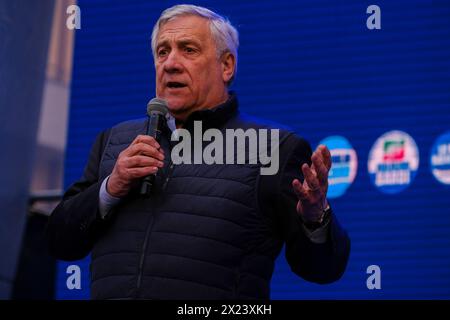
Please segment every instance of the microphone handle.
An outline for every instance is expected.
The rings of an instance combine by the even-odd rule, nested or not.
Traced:
[[[161,129],[163,125],[163,115],[157,114],[153,114],[155,115],[149,116],[147,130],[147,135],[154,137],[157,142],[160,143],[161,133]],[[147,197],[149,197],[151,193],[152,187],[154,184],[156,176],[156,173],[147,176],[143,178],[141,185],[140,191],[140,195]]]

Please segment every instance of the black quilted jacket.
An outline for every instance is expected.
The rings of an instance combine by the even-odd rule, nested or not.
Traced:
[[[308,143],[288,130],[280,130],[280,167],[278,174],[269,176],[260,175],[260,164],[185,164],[173,165],[167,155],[165,166],[158,174],[155,187],[150,198],[143,198],[133,191],[104,219],[100,218],[98,210],[100,184],[111,172],[119,153],[128,146],[137,135],[145,133],[146,119],[122,123],[98,135],[82,178],[68,189],[62,201],[51,215],[48,226],[50,249],[57,258],[65,260],[77,260],[91,252],[91,295],[94,299],[270,299],[270,282],[276,258],[286,243],[286,259],[294,272],[306,280],[321,283],[328,283],[339,279],[345,270],[350,250],[349,238],[332,213],[327,244],[314,244],[305,235],[295,209],[297,200],[290,185],[295,177],[302,179],[300,167],[303,162],[310,162],[311,149]],[[239,113],[236,98],[233,94],[228,102],[211,110],[194,112],[183,127],[192,131],[194,121],[201,119],[204,131],[208,128],[227,129],[270,128],[274,126]],[[167,128],[160,143],[168,156],[171,148],[170,132]]]

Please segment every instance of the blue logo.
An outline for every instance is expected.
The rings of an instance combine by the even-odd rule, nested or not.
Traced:
[[[400,192],[407,188],[412,182],[418,169],[419,163],[419,154],[417,146],[415,142],[410,135],[401,131],[390,131],[378,138],[370,151],[368,163],[368,170],[372,183],[381,191],[385,193],[392,194]]]
[[[332,166],[330,170],[328,179],[329,187],[327,196],[330,198],[336,198],[342,196],[353,182],[356,176],[357,170],[357,156],[355,151],[347,139],[341,136],[330,136],[321,141],[320,144],[326,145],[330,151],[332,159]]]
[[[450,131],[438,137],[431,150],[430,160],[430,164],[431,170],[435,178],[440,182],[444,184],[450,184]]]

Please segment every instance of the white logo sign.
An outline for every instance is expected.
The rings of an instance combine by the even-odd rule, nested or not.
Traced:
[[[409,186],[412,182],[418,169],[419,163],[419,154],[417,146],[414,140],[407,133],[400,131],[391,131],[382,135],[373,145],[369,155],[368,166],[369,174],[372,182],[380,191],[391,194],[400,192]]]
[[[436,179],[440,182],[444,184],[450,184],[450,131],[449,131],[439,137],[434,144],[431,151],[430,160],[430,165],[432,173]]]
[[[356,176],[358,163],[357,158],[357,154],[347,139],[341,136],[330,136],[323,140],[319,143],[327,146],[330,151],[332,159],[332,166],[330,170],[328,180],[329,184],[328,195],[329,198],[336,198],[342,196],[353,182]]]

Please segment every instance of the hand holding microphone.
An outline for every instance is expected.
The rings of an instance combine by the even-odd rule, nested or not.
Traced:
[[[157,143],[160,142],[161,134],[163,127],[166,123],[166,115],[168,112],[167,102],[161,99],[155,98],[148,103],[147,110],[147,114],[149,118],[148,122],[147,131],[147,136],[154,139]],[[156,177],[156,172],[145,176],[141,184],[140,194],[145,196],[149,196]]]
[[[109,179],[106,187],[109,194],[115,197],[123,197],[128,194],[133,184],[144,178],[141,183],[140,194],[148,196],[151,190],[158,169],[163,167],[164,153],[159,144],[162,127],[166,121],[165,117],[168,111],[166,101],[155,98],[148,103],[147,110],[147,114],[149,118],[147,130],[147,135],[138,135],[128,147],[120,153]]]

